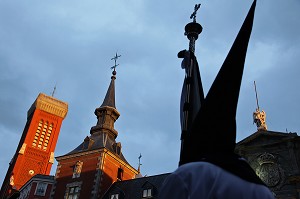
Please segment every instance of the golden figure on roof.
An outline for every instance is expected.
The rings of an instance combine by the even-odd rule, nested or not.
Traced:
[[[257,130],[261,131],[260,130],[266,131],[267,130],[266,119],[266,114],[263,109],[261,112],[259,109],[255,109],[257,110],[253,113],[253,121],[256,125],[257,126]]]
[[[257,107],[255,112],[253,114],[253,123],[255,123],[257,127],[257,130],[260,131],[265,131],[267,130],[266,119],[266,114],[264,110],[260,111],[258,100],[258,98],[256,86],[256,82],[254,80],[254,86],[255,90],[256,98]]]

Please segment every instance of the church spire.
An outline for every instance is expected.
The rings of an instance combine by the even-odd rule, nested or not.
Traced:
[[[110,85],[109,86],[106,95],[102,104],[99,108],[96,108],[95,112],[94,112],[97,117],[97,122],[96,126],[92,127],[90,133],[93,134],[99,132],[105,132],[114,139],[117,137],[118,133],[114,128],[114,124],[120,115],[120,114],[117,110],[115,104],[115,82],[117,71],[116,73],[116,68],[119,64],[116,63],[117,59],[121,56],[116,53],[115,57],[114,57],[110,60],[114,60],[115,62],[114,66],[110,68],[113,69]]]
[[[117,71],[116,73],[116,68],[119,64],[116,63],[118,58],[122,56],[120,54],[119,56],[116,52],[116,55],[110,59],[115,61],[114,66],[111,67],[111,69],[113,69],[111,80],[111,82],[110,84],[104,100],[101,106],[99,107],[107,106],[111,107],[116,108],[115,105],[115,82]]]
[[[115,83],[116,75],[116,71],[113,71],[113,75],[111,77],[111,81],[105,97],[103,102],[101,106],[99,107],[103,107],[106,106],[116,108],[115,103]]]

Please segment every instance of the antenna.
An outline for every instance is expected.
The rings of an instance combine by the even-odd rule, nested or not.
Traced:
[[[54,97],[54,96],[56,89],[56,83],[52,92],[51,96]]]
[[[254,85],[256,97],[257,108],[259,112],[259,108],[258,97],[256,86],[256,82],[254,80]]]

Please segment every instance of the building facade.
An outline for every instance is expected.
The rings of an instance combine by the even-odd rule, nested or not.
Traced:
[[[277,199],[300,199],[300,137],[295,133],[286,133],[262,130],[264,131],[258,131],[237,143],[236,152],[246,159],[257,174],[263,181],[275,194]]]
[[[68,109],[68,104],[53,97],[40,93],[37,98],[28,111],[27,116],[27,122],[24,129],[16,151],[9,165],[0,193],[0,198],[7,198],[14,190],[18,190],[32,177],[37,174],[42,174],[49,175],[52,165],[54,162],[54,152],[59,134],[62,122],[66,116]]]
[[[134,179],[139,172],[128,163],[122,153],[122,147],[120,142],[116,142],[116,140],[118,133],[114,128],[114,124],[120,115],[115,106],[115,85],[116,73],[114,70],[106,96],[101,106],[95,110],[95,114],[97,117],[97,124],[91,128],[90,135],[85,138],[81,144],[72,151],[67,154],[57,157],[56,158],[58,164],[55,177],[55,183],[51,197],[54,198],[65,198],[69,199],[82,198],[101,198],[112,184],[119,181],[131,179]]]
[[[19,199],[48,199],[50,196],[51,192],[54,182],[54,176],[48,175],[44,175],[38,174],[34,176],[31,179],[25,183],[19,191],[20,193]]]

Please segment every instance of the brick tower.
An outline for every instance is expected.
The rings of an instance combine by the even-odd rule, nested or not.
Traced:
[[[95,110],[95,114],[97,117],[97,124],[91,128],[90,133],[91,135],[86,137],[80,145],[72,151],[65,155],[56,157],[58,164],[55,178],[56,180],[52,194],[52,198],[101,198],[111,185],[115,182],[135,178],[139,172],[128,163],[122,153],[121,148],[121,143],[115,140],[118,134],[113,125],[120,115],[115,106],[115,86],[116,72],[114,70],[108,90],[104,100],[101,106]]]
[[[0,199],[6,198],[14,191],[19,189],[33,176],[37,174],[42,174],[49,175],[50,173],[51,167],[54,162],[54,152],[63,119],[65,118],[68,110],[68,104],[50,96],[40,93],[37,98],[28,111],[27,116],[27,121],[17,149],[11,161],[3,183],[0,194]]]

